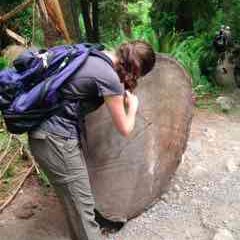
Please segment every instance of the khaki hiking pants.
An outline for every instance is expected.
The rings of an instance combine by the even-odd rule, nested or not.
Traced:
[[[98,240],[103,239],[100,233],[99,226],[95,221],[94,208],[95,204],[90,185],[89,178],[84,155],[78,139],[68,139],[40,130],[30,134],[29,135],[29,141],[31,152],[40,166],[45,172],[59,197],[63,205],[65,210],[71,237],[72,240]]]

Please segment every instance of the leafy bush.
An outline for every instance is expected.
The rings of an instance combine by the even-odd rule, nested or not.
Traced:
[[[116,47],[123,42],[125,42],[131,40],[135,40],[137,39],[144,40],[150,43],[156,51],[159,51],[160,49],[158,38],[155,33],[151,26],[151,23],[149,15],[149,10],[151,6],[151,2],[148,0],[149,1],[138,0],[137,2],[128,4],[128,10],[126,14],[131,17],[131,33],[128,37],[121,28],[119,31],[119,34],[114,38],[108,38],[106,42],[105,40],[104,42],[107,47],[111,49]]]
[[[29,40],[33,39],[32,38],[32,29],[33,25],[32,16],[32,7],[29,7],[17,15],[12,21],[13,25],[14,23],[14,28],[18,33],[19,34],[25,38]]]
[[[177,47],[181,42],[182,38],[181,35],[174,30],[167,33],[168,34],[162,35],[159,39],[159,51],[165,53],[171,53],[172,50],[177,48]]]
[[[20,35],[27,39],[31,40],[32,36],[32,23],[33,25],[32,16],[32,8],[31,6],[29,7],[23,11],[22,11],[15,16],[9,20],[7,22],[7,27],[8,27],[19,34]],[[20,4],[24,2],[24,0],[1,0],[0,9],[0,14],[5,14],[10,11],[12,10]]]
[[[240,9],[240,1],[238,0],[227,0],[229,1],[224,1],[223,8],[224,14],[225,12],[224,19],[225,25],[229,25],[231,27],[234,39],[239,43],[240,43],[240,24],[239,26],[240,18],[240,13],[239,15]]]
[[[165,40],[167,44],[167,48],[163,43],[162,51],[167,53],[174,57],[181,63],[191,76],[193,80],[193,88],[195,92],[199,95],[203,95],[212,92],[216,92],[216,89],[213,82],[209,81],[208,76],[204,75],[202,70],[201,61],[205,61],[209,56],[210,51],[207,47],[206,42],[206,35],[201,35],[197,37],[190,36],[185,39],[181,39],[180,35],[172,31],[172,34],[168,34]]]

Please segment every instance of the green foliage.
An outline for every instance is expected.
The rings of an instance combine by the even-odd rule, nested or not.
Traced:
[[[3,178],[6,180],[10,179],[10,178],[14,177],[15,173],[15,169],[14,165],[11,165],[4,174]]]
[[[150,13],[152,26],[156,33],[159,37],[164,35],[170,32],[175,28],[176,22],[176,16],[175,12],[168,12],[160,11],[157,9],[152,9]]]
[[[80,13],[78,21],[79,21],[80,31],[82,35],[82,36],[86,36],[86,32],[84,24],[84,22],[83,18],[82,13]]]
[[[32,23],[33,25],[32,16],[32,8],[31,6],[29,7],[23,11],[22,11],[15,16],[9,20],[7,21],[6,26],[13,30],[14,31],[28,40],[31,40],[32,38]],[[9,1],[5,0],[1,0],[0,9],[0,13],[4,14],[10,11],[14,8],[20,4],[24,2],[24,0],[13,0]]]
[[[9,61],[5,58],[4,57],[0,57],[0,70],[1,70],[8,66],[9,65]]]
[[[118,38],[121,30],[121,26],[126,17],[124,5],[123,6],[122,1],[116,0],[117,1],[107,0],[101,0],[99,4],[99,12],[101,13],[99,16],[99,22],[101,37],[102,41],[104,42],[108,41],[112,41]]]
[[[24,1],[20,0],[1,0],[1,4],[4,5],[17,4],[18,4]]]
[[[135,3],[128,4],[128,14],[129,14],[133,16],[132,27],[132,32],[130,37],[127,37],[131,40],[138,39],[144,40],[152,44],[152,45],[156,52],[160,50],[159,42],[156,34],[152,28],[151,25],[151,21],[149,15],[149,11],[151,6],[151,2],[149,0],[147,1],[140,0]]]
[[[117,32],[115,28],[115,32],[119,33],[115,37],[107,38],[103,41],[106,46],[110,49],[115,48],[121,44],[123,42],[124,42],[137,39],[144,40],[150,43],[156,51],[159,51],[160,49],[158,38],[151,26],[151,22],[149,16],[149,10],[151,6],[151,1],[147,0],[149,1],[138,0],[128,4],[128,6],[127,10],[125,14],[128,15],[131,20],[130,23],[131,34],[127,36],[126,33],[120,28]]]
[[[33,39],[32,38],[32,25],[33,27],[32,18],[32,7],[30,7],[21,12],[14,18],[11,21],[12,29],[13,29],[20,35],[29,40]]]
[[[141,25],[142,26],[151,26],[151,22],[149,16],[149,10],[151,6],[151,1],[147,0],[139,0],[135,3],[129,3],[128,6],[128,11],[127,13],[132,16],[132,24],[135,26]]]
[[[157,37],[155,33],[151,28],[145,29],[145,30],[144,34],[141,30],[141,27],[137,27],[133,29],[133,32],[131,37],[126,36],[123,32],[124,31],[120,31],[119,36],[115,39],[111,41],[104,42],[104,46],[105,45],[107,49],[114,49],[120,45],[121,43],[133,40],[143,40],[149,42],[153,47],[155,51],[159,51],[160,47],[159,46],[159,42]]]
[[[159,42],[155,32],[154,31],[151,26],[151,21],[149,17],[149,10],[151,6],[151,0],[144,1],[146,0],[131,1],[125,6],[122,1],[114,1],[114,3],[109,4],[110,0],[101,2],[102,16],[101,15],[102,22],[105,18],[105,22],[100,24],[102,29],[101,31],[102,41],[108,48],[114,48],[123,42],[131,40],[140,39],[144,40],[152,44],[155,50],[159,52]],[[126,32],[126,27],[129,31],[128,35]]]
[[[240,9],[240,1],[238,0],[224,0],[223,8],[224,14],[224,23],[225,25],[229,25],[231,27],[234,39],[239,43],[240,43],[240,23],[239,25],[240,19],[240,13],[239,15]]]
[[[193,88],[197,95],[201,96],[206,94],[210,92],[215,92],[216,90],[213,83],[209,81],[206,75],[203,75],[201,67],[201,60],[205,57],[209,57],[205,54],[209,52],[205,45],[206,39],[206,35],[201,35],[197,37],[190,36],[183,40],[181,39],[179,35],[174,32],[167,36],[167,40],[165,40],[168,44],[161,49],[167,53],[174,57],[182,64],[192,77],[193,81]]]
[[[44,34],[42,29],[38,27],[37,27],[34,34],[33,40],[33,44],[38,47],[40,48],[44,48]]]
[[[185,67],[191,75],[192,76],[194,81],[193,82],[194,87],[199,85],[202,81],[201,76],[201,71],[199,65],[199,58],[203,51],[202,40],[201,38],[188,37],[188,38],[182,41],[181,43],[177,44],[171,49],[170,54],[180,61]]]
[[[156,51],[167,53],[177,59],[191,75],[193,80],[193,87],[198,96],[205,95],[209,93],[214,94],[219,90],[215,87],[213,75],[214,77],[217,61],[217,57],[212,46],[212,42],[216,31],[221,27],[223,16],[220,8],[213,17],[211,21],[207,23],[206,20],[199,17],[194,23],[194,32],[190,33],[183,33],[177,32],[174,28],[176,21],[176,12],[171,12],[172,10],[176,9],[179,3],[178,1],[172,1],[171,4],[168,0],[161,1],[161,4],[165,4],[164,8],[170,11],[168,13],[164,12],[158,13],[160,17],[159,19],[161,24],[163,24],[163,28],[159,27],[157,32],[153,30],[149,14],[153,7],[149,1],[143,1],[139,0],[128,5],[128,13],[131,17],[132,21],[131,32],[131,36],[126,36],[123,30],[120,30],[119,35],[111,40],[104,43],[109,48],[114,48],[123,42],[135,39],[142,39],[152,44]],[[199,2],[195,4],[205,10],[205,7]],[[208,12],[208,17],[213,8],[211,6],[211,11]],[[206,13],[202,13],[202,16],[206,16]],[[170,5],[166,5],[168,1]],[[201,35],[200,32],[204,32]]]
[[[41,171],[40,169],[40,172],[38,176],[41,183],[44,187],[49,187],[51,185],[47,176],[42,169]]]
[[[181,40],[181,35],[174,30],[170,32],[169,32],[166,34],[161,36],[159,40],[159,44],[160,48],[159,50],[160,52],[169,53],[174,49],[176,49],[179,44],[180,44]]]
[[[10,10],[19,4],[20,4],[24,1],[22,0],[1,0],[0,8],[4,8],[2,9],[6,12]]]
[[[199,0],[191,1],[193,0],[154,0],[152,6],[150,15],[152,20],[152,25],[154,29],[159,36],[164,35],[175,28],[179,31],[192,31],[194,28],[194,26],[198,28],[198,30],[204,30],[207,28],[208,24],[214,16],[218,8],[218,1],[214,0],[209,0],[205,1]]]

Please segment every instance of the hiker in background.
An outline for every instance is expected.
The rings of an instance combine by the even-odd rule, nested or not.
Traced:
[[[224,30],[225,37],[226,41],[226,51],[229,52],[230,52],[230,51],[233,46],[234,45],[232,36],[231,29],[229,26],[226,26]]]
[[[72,240],[95,240],[102,239],[98,225],[95,220],[94,209],[95,204],[90,185],[88,173],[86,165],[87,151],[86,134],[84,124],[84,116],[90,112],[95,110],[105,102],[117,130],[124,136],[128,136],[134,127],[136,113],[138,108],[138,97],[132,93],[137,85],[138,78],[145,75],[153,68],[155,61],[155,54],[152,48],[148,43],[141,41],[133,41],[121,45],[114,53],[102,52],[108,60],[108,62],[97,56],[89,56],[84,64],[63,86],[60,91],[61,96],[65,101],[64,109],[60,113],[56,114],[41,124],[39,128],[29,133],[29,142],[32,154],[41,167],[46,173],[61,200],[65,209],[68,223]]]
[[[233,47],[233,43],[231,31],[229,26],[226,26],[222,25],[220,30],[219,33],[218,32],[214,38],[213,43],[213,45],[215,50],[218,55],[218,64],[221,65],[219,64],[223,65],[225,59],[228,54],[231,53],[231,48]],[[227,69],[223,66],[222,68],[224,73],[226,74],[227,73]]]
[[[213,44],[215,51],[218,53],[219,57],[219,63],[223,63],[223,62],[225,58],[226,46],[227,46],[226,43],[227,39],[226,41],[225,27],[222,25],[220,30],[217,34],[216,32],[216,36],[214,37]]]

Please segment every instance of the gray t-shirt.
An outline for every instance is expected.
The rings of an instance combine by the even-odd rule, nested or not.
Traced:
[[[59,114],[53,116],[46,121],[42,123],[38,130],[42,130],[59,135],[65,137],[70,138],[74,138],[78,137],[79,133],[77,128],[79,123],[78,120],[81,115],[82,120],[86,114],[95,110],[99,107],[104,103],[104,96],[122,95],[124,93],[124,89],[123,84],[121,84],[118,76],[111,64],[111,60],[109,59],[110,63],[104,60],[98,57],[94,56],[89,56],[85,63],[77,73],[70,79],[65,84],[61,89],[61,94],[63,99],[66,100],[63,111]]]

